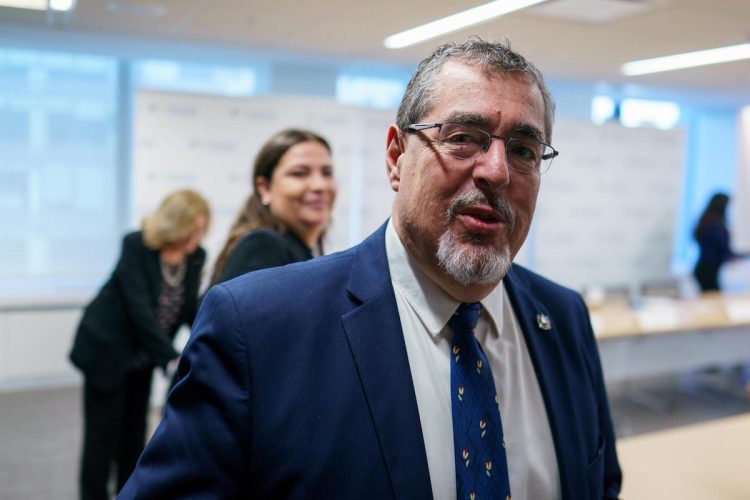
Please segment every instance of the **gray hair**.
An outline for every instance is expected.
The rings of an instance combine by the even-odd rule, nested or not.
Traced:
[[[430,112],[434,105],[434,95],[436,88],[436,75],[445,63],[452,60],[476,65],[482,68],[487,76],[497,76],[507,74],[519,74],[535,85],[541,90],[544,106],[545,136],[548,143],[551,139],[552,127],[554,119],[555,104],[549,90],[546,86],[541,72],[530,62],[521,55],[511,49],[509,41],[499,42],[488,42],[476,37],[472,37],[462,44],[448,43],[439,47],[429,56],[422,60],[407,87],[397,113],[397,126],[404,131],[409,124],[417,123]]]

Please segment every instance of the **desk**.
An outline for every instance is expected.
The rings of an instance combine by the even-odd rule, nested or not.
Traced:
[[[750,462],[750,413],[738,416],[618,440],[618,454],[624,477],[623,489],[621,497],[626,500],[667,500],[671,499],[690,500],[750,500],[750,473],[748,469]]]
[[[645,301],[641,308],[634,309],[622,304],[591,308],[591,317],[601,356],[606,383],[618,382],[636,378],[671,374],[716,364],[735,364],[750,360],[750,295],[721,295],[715,294],[688,300],[661,299]]]

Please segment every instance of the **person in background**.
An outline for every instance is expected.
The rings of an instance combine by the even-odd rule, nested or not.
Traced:
[[[254,191],[248,199],[230,230],[229,237],[216,262],[210,284],[223,282],[248,272],[308,260],[323,253],[322,238],[330,220],[337,189],[334,178],[330,147],[327,141],[316,133],[304,130],[288,129],[277,133],[266,142],[256,157],[253,172]]]
[[[699,246],[699,257],[693,272],[702,292],[720,291],[719,274],[722,265],[739,256],[732,252],[730,242],[730,234],[726,224],[726,210],[730,200],[729,196],[723,193],[716,193],[711,198],[700,218],[694,230],[693,235]]]
[[[614,432],[596,343],[582,296],[512,263],[530,229],[543,173],[557,153],[550,144],[555,105],[538,69],[508,45],[472,38],[463,44],[444,44],[419,64],[386,137],[384,160],[390,186],[396,192],[391,218],[361,243],[346,251],[282,267],[256,271],[209,289],[178,367],[180,379],[168,396],[165,415],[120,496],[120,500],[176,498],[480,499],[595,500],[618,498],[621,481]]]
[[[731,198],[726,193],[715,193],[710,199],[695,228],[693,235],[699,246],[699,257],[693,272],[702,292],[717,292],[721,290],[719,276],[722,265],[734,259],[747,257],[745,255],[736,253],[732,250],[730,233],[726,223],[726,210]],[[750,400],[750,363],[739,366],[739,377],[748,399]]]
[[[85,379],[83,408],[84,418],[84,433],[80,475],[80,498],[102,500],[110,498],[108,486],[112,462],[117,465],[116,490],[120,490],[130,475],[145,444],[149,401],[153,371],[156,366],[164,369],[178,354],[171,343],[180,325],[191,325],[196,315],[198,291],[206,253],[200,246],[210,222],[210,210],[207,201],[193,190],[180,190],[167,196],[156,211],[143,219],[141,230],[124,236],[120,256],[113,273],[84,312],[76,333],[70,356],[72,363],[82,371]]]

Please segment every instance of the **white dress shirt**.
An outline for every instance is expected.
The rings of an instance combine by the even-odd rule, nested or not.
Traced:
[[[386,251],[417,400],[433,495],[436,500],[456,500],[456,489],[450,382],[450,351],[452,331],[446,324],[459,305],[421,271],[403,245],[389,220],[386,235]],[[475,334],[490,363],[500,403],[512,497],[517,500],[553,500],[561,497],[557,461],[545,406],[524,338],[502,283],[481,301],[482,310]]]

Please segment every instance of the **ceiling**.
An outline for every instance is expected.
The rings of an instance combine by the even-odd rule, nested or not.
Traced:
[[[78,5],[69,15],[53,18],[42,12],[0,8],[0,31],[3,26],[177,42],[228,45],[238,49],[279,51],[348,59],[364,59],[412,65],[427,54],[440,42],[463,39],[473,34],[489,39],[509,38],[513,46],[537,64],[548,77],[567,79],[631,83],[724,93],[750,97],[750,60],[635,77],[623,77],[618,70],[622,63],[634,60],[741,43],[750,39],[750,0],[554,0],[404,49],[392,50],[384,48],[382,42],[386,36],[482,3],[486,0],[78,0]]]

